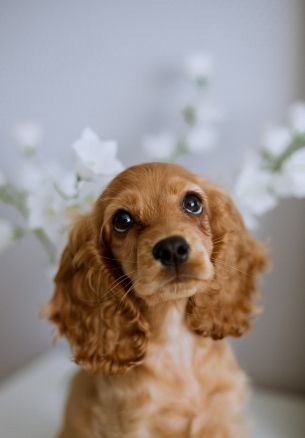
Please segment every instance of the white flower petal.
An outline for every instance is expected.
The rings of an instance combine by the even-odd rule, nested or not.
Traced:
[[[50,181],[42,186],[38,187],[35,191],[30,193],[27,200],[27,205],[29,213],[28,218],[28,227],[33,230],[40,228],[42,228],[56,247],[62,240],[64,231],[67,227],[69,222],[66,212],[67,207],[69,206],[68,202],[61,197],[55,189],[53,181]]]
[[[43,130],[41,125],[35,122],[29,122],[24,122],[19,124],[14,127],[13,135],[18,145],[23,152],[35,151],[42,139],[43,134]]]
[[[90,128],[86,128],[83,132],[80,139],[75,142],[72,146],[76,153],[81,163],[80,170],[82,165],[94,174],[101,175],[113,175],[124,169],[120,161],[116,158],[117,150],[117,144],[114,140],[101,141],[97,135]]]
[[[190,151],[196,153],[210,150],[214,148],[216,143],[217,135],[215,130],[207,126],[196,126],[190,130],[186,136],[186,142],[188,146]]]
[[[42,185],[47,178],[46,167],[41,163],[37,163],[33,161],[24,161],[21,166],[18,173],[17,185],[24,190],[29,191],[35,191],[38,187]]]
[[[280,173],[274,173],[272,174],[272,178],[270,184],[272,188],[272,191],[278,195],[280,197],[286,197],[293,196],[293,194],[292,187],[293,187],[291,179],[289,175],[281,171]]]
[[[266,131],[263,141],[263,147],[270,153],[275,156],[281,155],[287,148],[291,143],[293,139],[292,133],[285,127],[279,126],[270,129]]]
[[[305,148],[304,148],[297,151],[289,158],[284,163],[282,171],[284,176],[289,179],[290,187],[290,192],[293,196],[300,197],[305,197]]]
[[[295,102],[289,109],[288,112],[288,118],[291,126],[294,131],[299,134],[305,134],[305,102]]]
[[[196,81],[201,80],[205,80],[209,78],[212,72],[213,66],[212,58],[209,55],[201,53],[195,53],[189,57],[186,61],[186,70],[188,74],[192,79]]]
[[[11,223],[5,220],[0,218],[0,253],[10,246],[13,241],[13,236],[14,228],[11,224]]]
[[[62,191],[68,195],[73,196],[75,189],[73,192],[73,179],[75,182],[75,177],[72,172],[66,171],[56,163],[48,162],[41,162],[36,159],[29,160],[24,160],[19,170],[17,183],[20,188],[29,192],[34,192],[42,186],[50,184],[51,182],[58,187],[62,187]]]
[[[85,212],[86,212],[91,209],[93,204],[101,193],[105,185],[105,183],[101,184],[97,181],[81,181],[80,186],[79,195],[77,200],[79,207],[80,211]]]
[[[58,167],[53,169],[52,173],[49,178],[54,182],[54,188],[64,197],[71,198],[77,196],[77,185],[76,176],[73,172],[64,170]]]
[[[241,200],[236,198],[235,201],[242,216],[245,224],[248,229],[252,230],[256,230],[258,225],[258,222],[254,214],[245,206]]]
[[[76,195],[76,179],[74,173],[70,172],[67,172],[67,173],[63,175],[58,183],[58,186],[63,193],[68,197],[72,197]]]
[[[240,203],[246,207],[252,214],[259,216],[274,208],[277,204],[277,200],[273,193],[270,190],[272,176],[251,164],[247,164],[243,169],[237,180],[234,191],[236,198],[240,200]]]
[[[176,140],[174,136],[170,133],[160,133],[162,134],[148,136],[144,139],[143,143],[143,147],[149,157],[157,159],[166,159],[170,157],[173,153],[175,149],[176,145]]]

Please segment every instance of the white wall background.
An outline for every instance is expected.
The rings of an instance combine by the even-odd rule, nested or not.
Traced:
[[[225,182],[234,176],[245,149],[259,144],[261,134],[267,123],[282,121],[286,107],[294,100],[305,97],[305,75],[304,36],[305,3],[300,0],[206,0],[130,0],[52,1],[34,0],[0,0],[0,165],[11,177],[16,176],[17,155],[11,141],[11,128],[16,122],[31,119],[39,120],[45,126],[45,157],[59,159],[68,164],[71,156],[69,147],[85,125],[90,124],[103,138],[116,137],[120,144],[120,156],[127,165],[139,161],[139,141],[145,133],[171,126],[177,94],[181,80],[178,72],[184,58],[191,52],[198,50],[208,51],[213,55],[216,65],[211,94],[227,111],[227,118],[221,129],[221,145],[215,154],[186,163],[196,170]],[[265,310],[251,334],[241,341],[235,342],[240,361],[257,383],[289,390],[305,391],[305,317],[305,270],[304,201],[291,200],[285,202],[263,220],[259,236],[272,241],[275,270],[264,281],[263,296]],[[33,239],[27,238],[21,245],[10,250],[0,258],[0,374],[5,376],[50,346],[50,328],[37,318],[39,307],[48,299],[51,289],[44,275],[46,260],[43,252]],[[1,206],[0,213],[15,216],[11,210]]]

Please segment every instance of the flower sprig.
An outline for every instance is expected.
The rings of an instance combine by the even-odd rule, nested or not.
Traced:
[[[101,141],[91,128],[86,128],[79,139],[72,146],[74,157],[72,169],[65,169],[58,163],[47,163],[38,155],[38,144],[40,140],[38,135],[41,131],[34,123],[31,127],[29,123],[17,128],[17,139],[22,161],[21,169],[18,173],[18,179],[14,183],[7,180],[4,175],[0,174],[0,201],[12,206],[21,214],[22,226],[16,226],[5,220],[0,220],[0,250],[30,232],[40,241],[48,255],[50,263],[55,264],[66,240],[66,236],[72,221],[75,217],[89,209],[106,183],[118,172],[123,169],[123,164],[117,159],[117,144],[114,140]]]
[[[283,126],[276,126],[267,130],[262,141],[262,147],[253,155],[246,162],[236,182],[233,192],[236,199],[245,217],[247,225],[251,228],[255,228],[259,217],[274,208],[282,198],[292,197],[305,198],[305,102],[297,102],[288,109],[287,125]]]
[[[199,53],[193,55],[188,58],[185,64],[185,75],[189,85],[191,85],[189,94],[184,103],[179,111],[180,115],[180,123],[177,127],[174,133],[167,130],[154,134],[147,135],[143,141],[143,146],[149,159],[153,159],[171,161],[175,161],[179,156],[187,154],[195,154],[209,151],[215,147],[217,142],[218,137],[216,127],[218,122],[222,119],[223,115],[221,110],[207,99],[206,93],[213,69],[213,65],[211,57],[207,55]]]
[[[107,182],[117,173],[123,169],[123,165],[117,157],[117,143],[113,140],[102,141],[91,128],[84,129],[80,138],[71,145],[74,156],[72,165],[68,170],[56,162],[46,162],[39,154],[43,131],[38,124],[26,122],[15,127],[15,136],[21,155],[21,167],[15,182],[9,181],[0,171],[0,202],[11,205],[20,213],[21,225],[15,225],[5,219],[0,219],[0,251],[31,232],[40,242],[48,255],[51,265],[55,265],[66,241],[68,230],[75,217],[89,210]],[[241,167],[241,170],[232,188],[232,193],[240,209],[249,228],[254,229],[262,215],[274,208],[282,198],[289,197],[305,198],[305,102],[297,102],[289,108],[286,125],[268,128],[263,137],[261,147],[254,152]],[[180,155],[205,153],[215,147],[217,140],[217,123],[222,119],[222,112],[207,100],[206,92],[209,84],[213,65],[210,57],[200,54],[189,58],[186,63],[186,75],[191,91],[180,111],[180,124],[174,132],[164,131],[154,135],[146,136],[143,146],[149,158],[160,160],[175,161]]]

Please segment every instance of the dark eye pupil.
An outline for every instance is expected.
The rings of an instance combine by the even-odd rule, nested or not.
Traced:
[[[133,220],[130,214],[127,212],[122,211],[122,212],[117,213],[114,218],[113,223],[114,229],[119,232],[124,232],[128,230],[132,224],[133,222]]]
[[[183,207],[187,212],[192,214],[197,215],[201,214],[203,210],[203,206],[201,201],[197,196],[193,195],[187,195],[184,199],[183,203]]]

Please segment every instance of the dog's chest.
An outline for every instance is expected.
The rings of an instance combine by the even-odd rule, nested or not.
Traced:
[[[200,391],[198,377],[194,364],[194,360],[196,353],[196,340],[195,335],[188,330],[184,322],[184,316],[178,309],[174,307],[167,314],[159,330],[160,336],[149,345],[145,364],[150,371],[152,376],[148,384],[148,389],[152,402],[157,407],[164,404],[166,407],[174,406],[181,408],[191,403],[194,406],[200,404]]]

